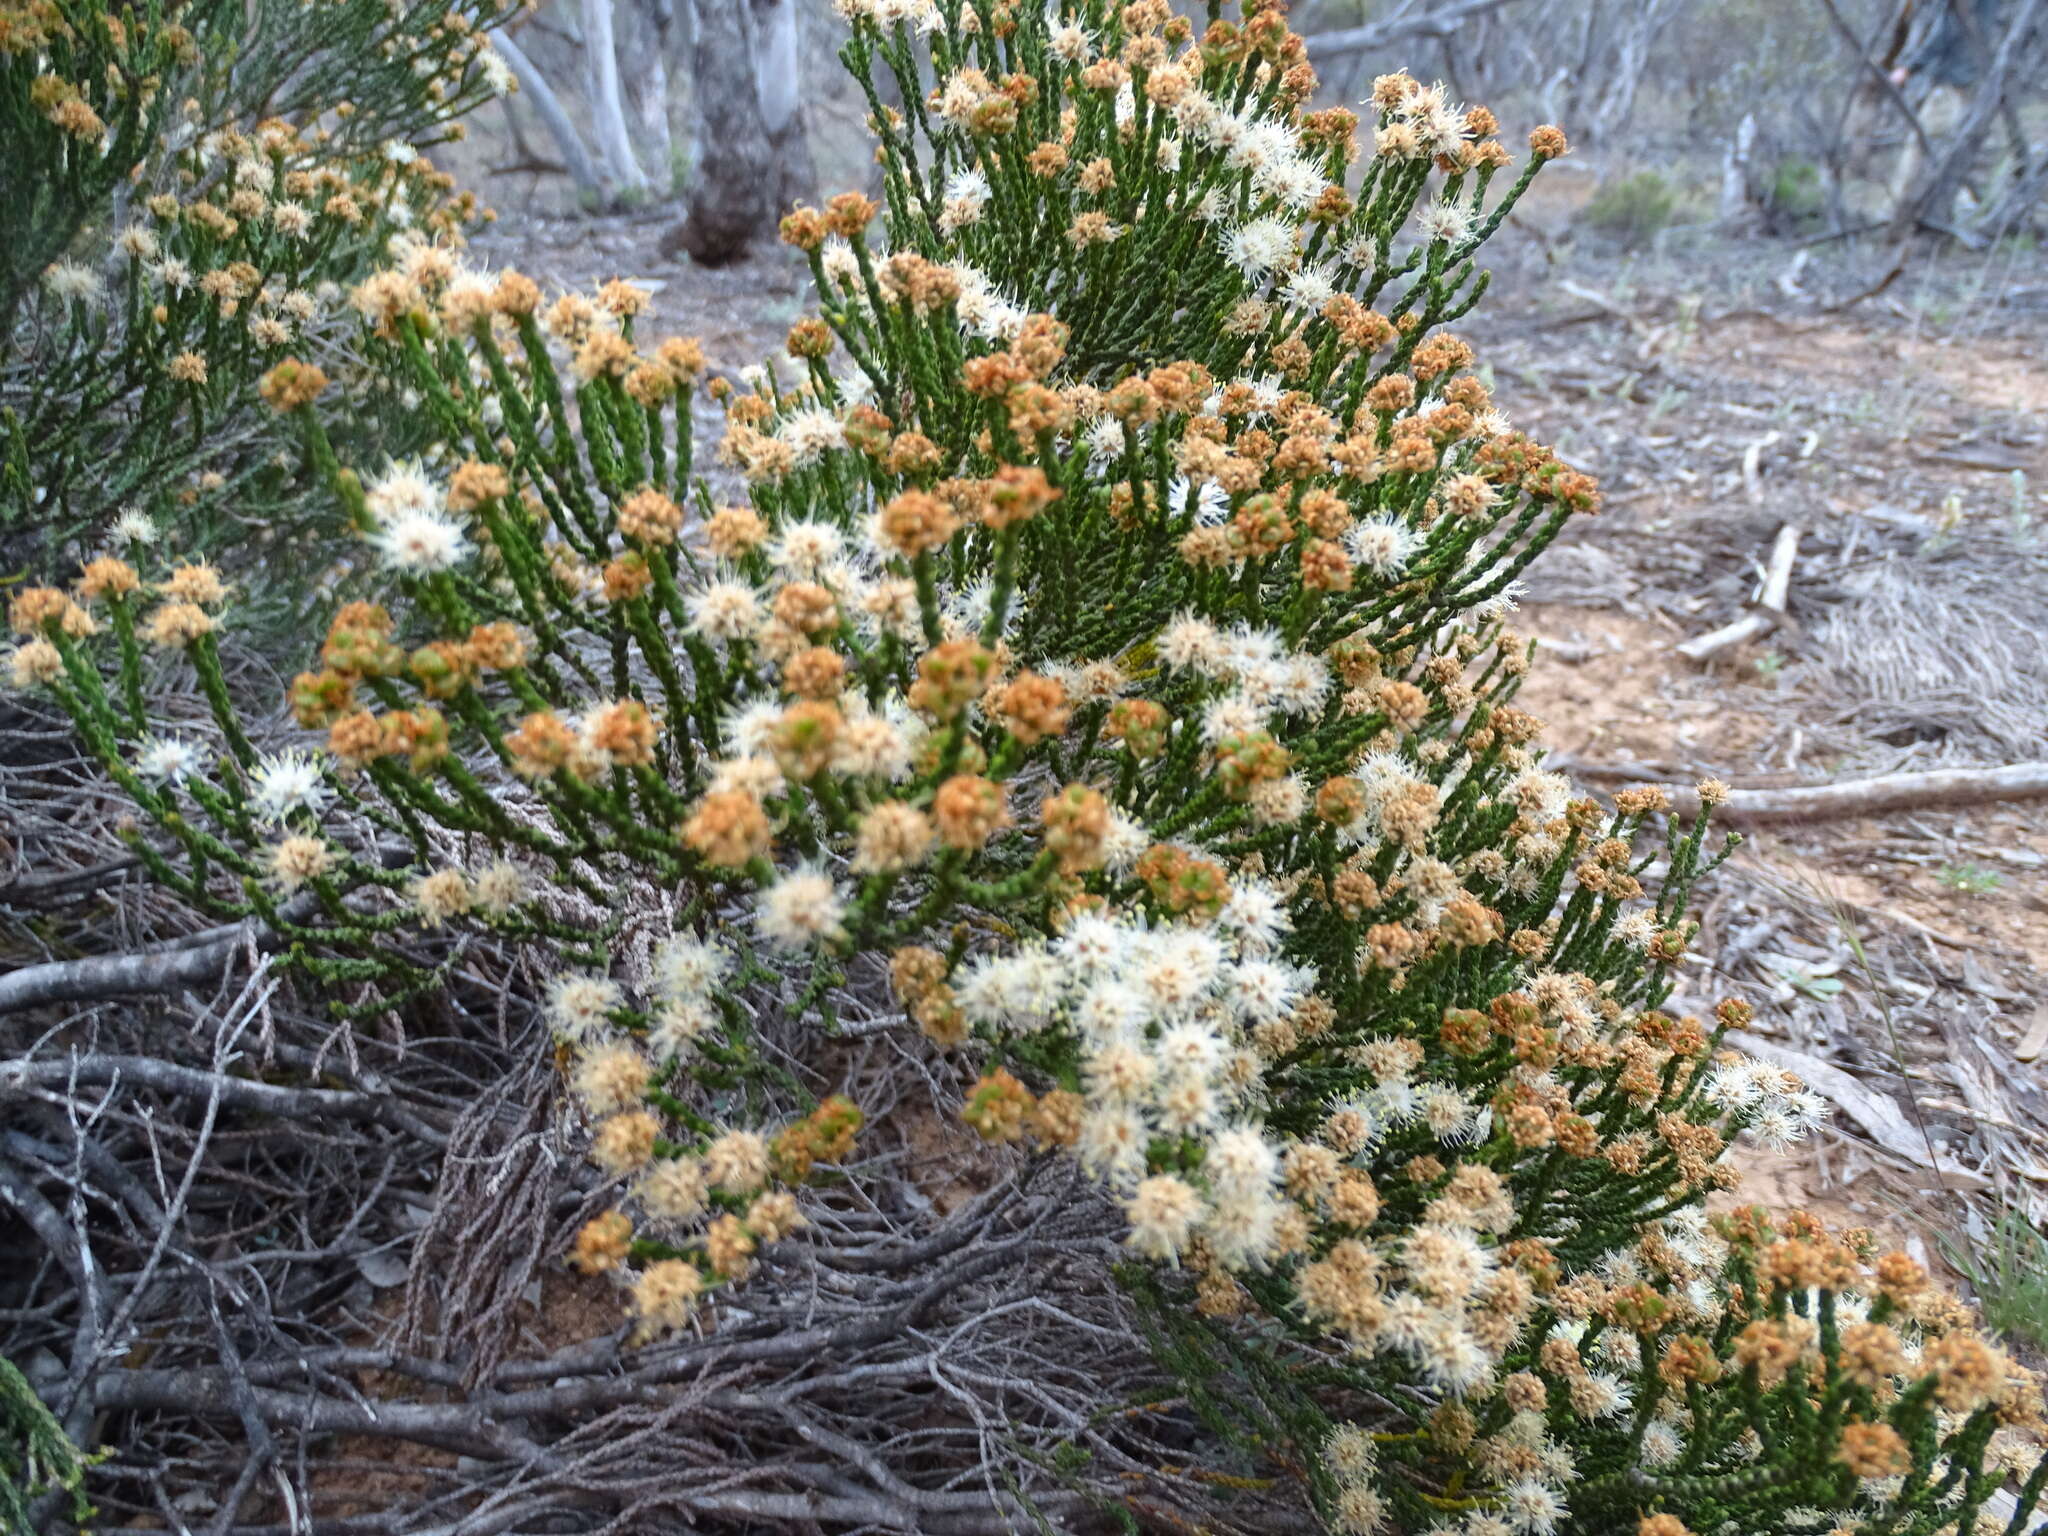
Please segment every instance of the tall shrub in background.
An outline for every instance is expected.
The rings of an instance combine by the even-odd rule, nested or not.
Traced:
[[[0,530],[10,561],[48,574],[57,551],[85,537],[134,541],[154,526],[181,553],[229,556],[254,538],[271,566],[266,599],[309,562],[293,536],[333,524],[331,491],[310,504],[297,443],[255,399],[254,381],[287,356],[343,376],[353,324],[344,293],[382,259],[392,237],[443,239],[479,214],[422,153],[462,133],[461,115],[512,83],[485,36],[510,13],[498,0],[453,5],[265,0],[253,8],[211,0],[121,8],[49,0],[0,5],[0,126],[10,150],[0,174]],[[405,447],[408,413],[387,396],[358,388],[346,414],[354,444]]]
[[[1531,650],[1510,625],[1518,574],[1597,488],[1505,420],[1450,325],[1484,290],[1471,258],[1565,138],[1538,128],[1518,169],[1489,116],[1399,74],[1376,82],[1368,116],[1307,108],[1315,79],[1277,9],[1194,27],[1158,0],[1061,8],[850,2],[847,63],[871,96],[886,199],[848,193],[784,221],[821,300],[771,366],[708,386],[695,342],[642,336],[646,296],[626,283],[558,299],[421,242],[355,288],[371,368],[421,406],[437,444],[426,463],[355,456],[324,426],[317,381],[281,364],[262,383],[385,572],[382,600],[347,605],[289,693],[304,745],[252,740],[214,650],[234,604],[201,573],[97,557],[74,587],[19,594],[14,678],[58,697],[142,814],[133,845],[158,877],[216,916],[255,918],[339,1014],[387,1010],[436,977],[379,939],[400,926],[538,943],[563,964],[544,1001],[622,1203],[577,1238],[576,1262],[624,1277],[643,1338],[689,1325],[804,1221],[805,1183],[854,1145],[860,1106],[810,1097],[750,1041],[767,1011],[833,1035],[840,998],[887,984],[930,1050],[965,1053],[981,1074],[960,1110],[980,1134],[1075,1155],[1128,1215],[1129,1286],[1150,1304],[1160,1359],[1215,1437],[1253,1453],[1345,1532],[2025,1531],[2043,1487],[2038,1389],[1911,1261],[1801,1216],[1702,1216],[1733,1134],[1796,1141],[1823,1109],[1795,1080],[1716,1048],[1740,1001],[1700,1018],[1666,1011],[1707,838],[1642,788],[1605,809],[1541,766],[1535,720],[1512,705]],[[197,668],[213,729],[168,734],[148,708],[148,651]],[[700,472],[688,407],[707,387],[726,413],[711,477]]]

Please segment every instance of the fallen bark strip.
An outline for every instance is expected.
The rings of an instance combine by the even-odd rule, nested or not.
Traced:
[[[1736,825],[1812,822],[1931,809],[1945,809],[2048,798],[2048,760],[1987,769],[1955,769],[1893,774],[1832,784],[1788,788],[1732,790],[1714,812],[1715,820]],[[1700,804],[1696,789],[1672,789],[1673,808],[1683,815],[1697,814]]]
[[[140,866],[143,861],[137,856],[124,856],[93,867],[71,870],[37,879],[18,881],[0,888],[0,907],[23,907],[33,909],[87,898],[97,893],[111,877]]]
[[[1931,1177],[1935,1186],[1949,1192],[1983,1192],[1996,1186],[1991,1179],[1952,1160],[1941,1161],[1923,1129],[1912,1122],[1893,1096],[1867,1086],[1846,1070],[1794,1048],[1752,1034],[1731,1030],[1723,1038],[1725,1043],[1797,1074],[1804,1082],[1860,1126],[1870,1139],[1904,1167]]]
[[[1788,524],[1781,528],[1774,542],[1757,608],[1724,627],[1675,646],[1675,651],[1696,662],[1770,632],[1783,620],[1789,593],[1789,583],[1797,555],[1802,530]],[[1754,465],[1745,460],[1753,474]]]

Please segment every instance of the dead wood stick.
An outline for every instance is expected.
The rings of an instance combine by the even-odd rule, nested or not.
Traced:
[[[1319,66],[1327,66],[1332,59],[1365,52],[1415,37],[1443,38],[1455,32],[1463,21],[1518,2],[1514,0],[1458,0],[1450,5],[1353,28],[1336,30],[1308,36],[1305,40],[1310,60]]]
[[[205,1097],[229,1108],[278,1116],[300,1124],[323,1117],[379,1125],[404,1132],[436,1146],[447,1144],[447,1130],[431,1123],[392,1093],[286,1086],[204,1070],[150,1057],[93,1053],[77,1057],[10,1062],[0,1067],[0,1102],[41,1090],[64,1092],[83,1086],[129,1085],[186,1097]]]
[[[0,1014],[56,1002],[94,1002],[141,993],[170,991],[216,979],[240,952],[253,943],[260,952],[275,947],[275,936],[264,926],[253,922],[232,924],[208,930],[180,943],[153,950],[24,965],[0,978]]]
[[[155,992],[169,992],[210,981],[222,974],[238,955],[253,950],[261,955],[282,947],[283,938],[269,926],[253,918],[211,928],[159,947],[138,951],[21,966],[0,976],[0,1014],[60,1002],[100,1002],[116,997]],[[289,922],[301,921],[318,910],[318,897],[305,891],[284,905],[279,914]],[[412,855],[400,845],[386,845],[376,851],[385,868],[403,868]]]
[[[1567,278],[1559,281],[1560,290],[1591,304],[1608,315],[1626,321],[1631,321],[1636,317],[1633,313],[1608,296],[1573,279]]]
[[[1788,524],[1780,528],[1774,543],[1758,605],[1742,618],[1728,625],[1675,647],[1680,654],[1697,661],[1769,632],[1782,620],[1788,598],[1790,577],[1796,561],[1801,532],[1796,526]]]
[[[1753,440],[1746,446],[1741,463],[1741,473],[1745,490],[1752,503],[1760,504],[1763,499],[1761,476],[1762,453],[1782,440],[1782,432],[1772,430]]]
[[[2048,760],[1987,769],[1957,769],[1895,774],[1825,785],[1732,790],[1714,813],[1716,820],[1732,824],[1795,823],[2048,798]],[[1684,816],[1696,813],[1700,804],[1696,789],[1672,789],[1673,808]]]

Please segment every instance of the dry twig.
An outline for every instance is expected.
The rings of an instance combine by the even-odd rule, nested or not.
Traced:
[[[2014,802],[2048,797],[2048,762],[2027,762],[1997,768],[1941,770],[1894,774],[1833,784],[1774,789],[1766,788],[1733,790],[1715,812],[1716,819],[1735,824],[1816,822],[1912,811]],[[1696,814],[1700,803],[1696,790],[1673,788],[1672,799],[1680,814]]]
[[[1713,655],[1769,633],[1783,620],[1789,592],[1789,584],[1797,557],[1801,531],[1789,523],[1780,529],[1774,543],[1756,608],[1742,618],[1712,632],[1676,646],[1677,652],[1697,662]],[[1752,457],[1745,455],[1745,478],[1754,478],[1756,470]],[[1760,452],[1767,439],[1760,439],[1751,445],[1751,454]]]

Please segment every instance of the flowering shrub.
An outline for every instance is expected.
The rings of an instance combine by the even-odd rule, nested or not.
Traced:
[[[80,1487],[89,1461],[67,1438],[62,1427],[39,1398],[30,1382],[8,1361],[0,1357],[0,1425],[6,1433],[0,1440],[0,1527],[12,1532],[32,1529],[32,1503],[54,1494],[66,1506],[72,1519],[82,1525],[93,1512]]]
[[[297,388],[345,370],[346,288],[369,273],[392,237],[446,237],[479,212],[419,151],[462,133],[461,114],[512,83],[484,35],[510,12],[497,1],[409,6],[373,0],[266,0],[254,9],[207,0],[142,15],[102,5],[10,0],[0,7],[0,115],[10,149],[0,199],[0,532],[34,536],[46,549],[84,534],[132,544],[156,531],[186,553],[232,549],[229,528],[259,529],[276,567],[318,488],[313,524],[332,525],[332,494],[294,471],[301,453],[255,396],[254,381],[287,356],[307,360]],[[349,412],[354,442],[404,443],[407,415],[387,393],[361,389]]]
[[[259,751],[230,698],[214,644],[227,596],[211,571],[92,560],[75,588],[17,595],[15,680],[55,693],[144,815],[134,846],[156,875],[217,916],[257,918],[340,1014],[384,1009],[435,978],[378,941],[395,927],[486,931],[562,958],[545,1004],[623,1204],[582,1231],[574,1261],[627,1277],[642,1338],[685,1326],[803,1220],[801,1188],[854,1144],[858,1106],[806,1103],[750,1045],[749,1019],[770,1007],[833,1034],[838,1001],[885,970],[906,1024],[983,1071],[960,1110],[982,1137],[1073,1154],[1128,1214],[1129,1286],[1150,1302],[1160,1358],[1213,1428],[1293,1475],[1332,1529],[1361,1532],[2023,1531],[2043,1490],[2038,1387],[1908,1260],[1800,1216],[1702,1215],[1732,1134],[1794,1142],[1823,1112],[1798,1082],[1717,1047],[1748,1010],[1730,999],[1708,1019],[1666,1013],[1691,888],[1717,855],[1648,788],[1602,808],[1543,767],[1516,694],[1531,648],[1509,625],[1518,575],[1568,518],[1596,509],[1595,484],[1510,427],[1448,325],[1484,287],[1471,258],[1564,137],[1538,128],[1518,173],[1487,115],[1399,74],[1376,82],[1369,116],[1304,109],[1315,79],[1275,8],[1194,31],[1159,0],[1054,12],[854,0],[847,60],[874,100],[887,209],[854,192],[786,219],[822,303],[743,389],[710,382],[695,342],[638,335],[646,296],[624,283],[557,299],[420,242],[354,289],[372,367],[420,400],[438,445],[430,458],[345,463],[296,364],[263,378],[389,578],[383,600],[343,606],[288,702],[322,746]],[[148,650],[183,655],[213,706],[215,736],[156,734],[143,700]],[[714,466],[698,466],[689,402],[706,388],[725,410]],[[906,112],[881,105],[876,70],[897,75]]]

